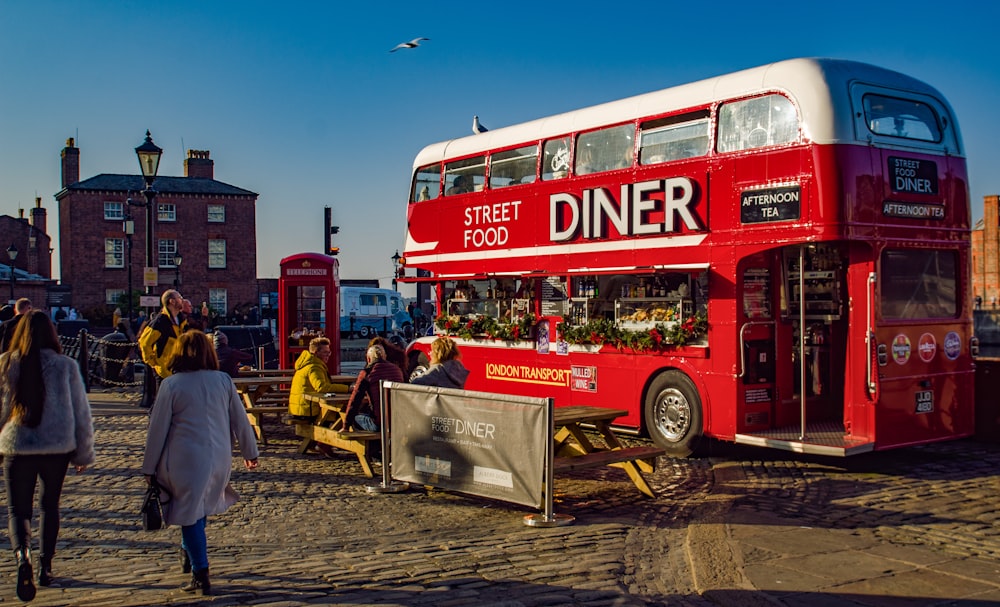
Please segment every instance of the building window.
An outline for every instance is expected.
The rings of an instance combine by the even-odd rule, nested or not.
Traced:
[[[104,204],[104,220],[123,220],[124,218],[123,203],[106,201]]]
[[[120,238],[105,238],[105,268],[124,268],[124,239]]]
[[[126,289],[106,289],[105,292],[106,293],[105,304],[109,305],[118,306],[125,299]]]
[[[209,288],[209,299],[208,304],[211,310],[217,315],[224,317],[227,315],[228,304],[227,301],[227,290],[220,288]]]
[[[178,249],[176,240],[172,239],[160,239],[158,242],[158,267],[163,268],[175,268],[174,257]]]
[[[208,268],[226,268],[226,241],[219,239],[210,239],[208,242]]]
[[[207,220],[211,223],[225,223],[225,205],[208,204],[207,209]]]
[[[158,216],[157,218],[159,222],[176,222],[176,205],[161,203],[158,206]]]

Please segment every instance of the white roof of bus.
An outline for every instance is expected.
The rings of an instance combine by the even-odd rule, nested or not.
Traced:
[[[449,158],[461,157],[492,149],[496,149],[659,114],[703,106],[715,101],[741,97],[767,91],[782,91],[798,106],[807,138],[816,143],[857,142],[850,110],[850,85],[857,82],[932,96],[945,105],[952,121],[955,115],[944,97],[933,87],[904,74],[863,63],[833,59],[802,59],[788,60],[602,104],[461,138],[428,145],[418,154],[413,169]]]

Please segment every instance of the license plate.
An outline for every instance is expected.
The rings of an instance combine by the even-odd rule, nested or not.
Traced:
[[[933,397],[933,390],[916,391],[915,400],[916,405],[915,410],[916,413],[927,413],[932,412],[934,408]]]

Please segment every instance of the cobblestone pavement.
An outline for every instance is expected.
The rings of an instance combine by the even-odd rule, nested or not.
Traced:
[[[34,604],[87,606],[194,605],[478,605],[505,607],[544,605],[626,606],[641,605],[867,604],[863,588],[848,597],[833,582],[804,589],[768,585],[796,556],[787,549],[769,551],[765,538],[806,528],[813,534],[841,533],[866,542],[861,554],[915,551],[961,562],[979,602],[939,603],[963,606],[1000,604],[1000,534],[996,520],[1000,447],[964,441],[838,461],[728,445],[713,445],[711,456],[682,460],[661,458],[657,472],[647,476],[661,497],[644,498],[620,469],[589,470],[556,478],[556,513],[575,516],[573,525],[553,528],[526,527],[521,520],[534,509],[419,488],[397,494],[368,493],[364,487],[379,480],[364,478],[353,455],[333,460],[295,453],[297,439],[289,428],[268,420],[269,444],[262,447],[261,468],[248,472],[234,459],[233,483],[243,498],[233,510],[209,520],[209,553],[215,597],[193,597],[180,591],[179,528],[143,533],[137,513],[144,486],[139,472],[145,433],[145,417],[128,397],[93,393],[99,457],[94,469],[67,479],[63,500],[63,526],[54,568],[61,586],[40,589]],[[14,559],[0,559],[0,602],[19,603],[13,595]],[[894,604],[932,604],[905,601],[901,591]]]

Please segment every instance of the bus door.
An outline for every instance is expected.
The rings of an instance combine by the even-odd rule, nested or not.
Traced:
[[[740,320],[738,325],[737,392],[737,433],[770,428],[773,424],[776,389],[774,300],[775,296],[773,255],[755,255],[741,263],[739,287],[741,291],[742,310],[738,313]]]
[[[781,424],[795,423],[799,428],[799,439],[805,442],[821,442],[829,436],[842,438],[844,434],[844,382],[846,375],[845,363],[847,346],[848,313],[844,253],[836,243],[811,243],[787,247],[783,251],[783,280],[782,315],[783,330],[779,330],[778,352],[787,352],[791,361],[783,392],[791,397],[782,400],[777,421]]]

